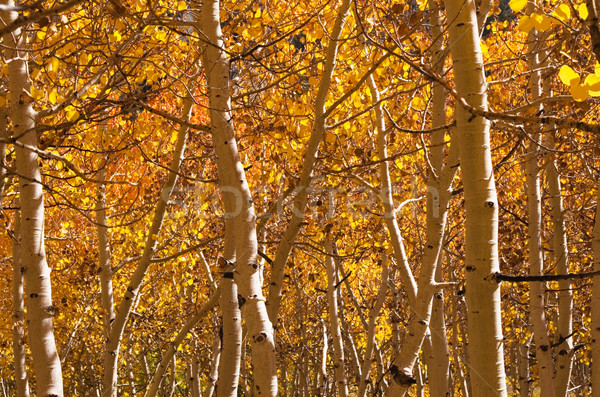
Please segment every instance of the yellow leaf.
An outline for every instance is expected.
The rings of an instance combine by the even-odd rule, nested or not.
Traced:
[[[79,112],[75,109],[71,107],[69,110],[69,107],[66,111],[66,117],[68,121],[74,121],[78,119],[79,117]]]
[[[415,110],[419,110],[420,111],[425,109],[426,105],[425,101],[419,97],[415,97],[412,101],[412,106]]]
[[[587,88],[591,91],[600,91],[600,76],[593,74],[591,74],[586,77],[584,84],[585,87]]]
[[[509,3],[510,8],[516,13],[522,10],[526,6],[528,1],[526,0],[511,0]]]
[[[551,28],[552,26],[552,20],[544,15],[533,13],[531,16],[533,23],[534,27],[539,31],[545,31]]]
[[[571,11],[570,7],[566,4],[560,4],[555,10],[552,14],[552,15],[556,17],[565,23],[568,22],[571,17]]]
[[[588,12],[587,5],[584,3],[582,3],[579,7],[579,14],[581,18],[581,19],[586,20],[588,16]]]
[[[177,7],[178,11],[185,11],[187,9],[187,5],[185,1],[179,1]]]
[[[56,91],[51,91],[49,95],[49,99],[50,103],[55,104],[58,102],[58,95]]]
[[[571,95],[572,95],[574,100],[580,102],[585,101],[589,96],[588,89],[585,87],[577,83],[571,85],[570,90]]]
[[[524,16],[519,19],[518,29],[523,32],[528,33],[534,26],[534,24],[533,19],[528,16]]]
[[[579,74],[572,69],[572,68],[567,65],[563,65],[560,69],[558,75],[562,82],[566,85],[574,85],[579,84],[580,80],[580,78]]]

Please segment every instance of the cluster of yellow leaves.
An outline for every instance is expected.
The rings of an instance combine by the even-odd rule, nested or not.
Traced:
[[[569,86],[569,90],[574,100],[580,102],[584,101],[590,97],[596,97],[600,96],[600,64],[596,63],[594,74],[588,74],[582,84],[580,74],[567,65],[561,66],[558,75],[563,84]]]

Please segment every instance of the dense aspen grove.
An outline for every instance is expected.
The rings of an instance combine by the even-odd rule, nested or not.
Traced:
[[[466,396],[600,396],[600,340],[600,31],[599,0],[27,0],[0,0],[0,397],[235,396]]]

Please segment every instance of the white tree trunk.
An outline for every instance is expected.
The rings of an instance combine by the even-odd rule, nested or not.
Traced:
[[[600,362],[600,275],[596,275],[593,279],[591,307],[591,345],[592,359]],[[597,197],[597,203],[593,233],[592,248],[594,264],[593,271],[600,271],[600,189],[599,187]],[[592,380],[592,397],[600,397],[600,365],[592,365]],[[598,185],[600,187],[600,179]]]
[[[528,200],[528,226],[529,274],[535,276],[544,275],[544,259],[542,243],[542,223],[541,190],[539,174],[540,170],[538,163],[539,147],[541,142],[540,125],[532,125],[530,133],[531,137],[526,158],[526,181]],[[531,282],[530,287],[530,297],[531,307],[530,314],[534,339],[536,347],[536,358],[540,380],[541,393],[544,397],[555,397],[554,376],[554,365],[551,346],[546,322],[545,307],[545,300],[546,282]],[[533,102],[540,98],[542,93],[542,81],[540,69],[542,65],[539,59],[540,53],[538,42],[539,37],[536,30],[531,30],[528,36],[529,65],[532,71],[529,84]],[[529,3],[528,12],[534,12],[534,3]],[[540,104],[535,109],[537,113],[541,113],[543,108]]]
[[[348,387],[345,372],[344,349],[338,314],[338,292],[336,286],[337,285],[336,268],[333,257],[333,247],[329,236],[327,236],[325,242],[327,253],[326,261],[328,285],[327,291],[328,309],[328,314],[331,337],[333,341],[334,355],[333,361],[335,376],[335,382],[339,396],[344,397],[348,397]]]
[[[220,304],[222,315],[222,331],[221,350],[218,371],[218,379],[216,383],[216,391],[218,397],[227,396],[237,397],[239,380],[241,359],[242,335],[241,313],[239,308],[237,286],[234,281],[233,276],[233,269],[228,269],[229,271],[225,273],[221,283],[222,290]]]
[[[559,344],[556,348],[557,352],[555,382],[557,396],[566,396],[569,384],[573,362],[573,341],[572,337],[573,303],[573,296],[570,280],[560,280],[559,283],[558,332]],[[569,274],[569,256],[562,197],[562,191],[559,173],[552,154],[546,166],[549,196],[551,208],[551,216],[553,227],[553,245],[557,274]],[[549,132],[548,146],[552,149],[556,147],[553,137],[553,132]]]
[[[20,233],[21,223],[19,211],[15,211],[15,219],[12,243],[13,275],[12,293],[13,299],[13,325],[12,332],[15,373],[16,393],[16,397],[29,397],[29,386],[26,368],[25,333],[23,276],[21,258]]]
[[[489,275],[499,271],[498,252],[498,212],[497,197],[491,160],[489,129],[489,121],[480,117],[474,117],[459,104],[456,109],[457,131],[459,135],[460,159],[464,190],[466,217],[465,261],[466,269],[466,297],[468,309],[468,336],[472,391],[474,397],[491,395],[506,396],[500,302],[500,286]],[[482,110],[488,110],[486,87],[474,0],[445,0],[449,28],[449,40],[457,93],[472,107]]]
[[[52,302],[50,270],[46,260],[44,233],[44,212],[43,191],[37,153],[28,148],[37,148],[37,134],[33,129],[36,125],[34,112],[31,102],[27,57],[27,35],[19,29],[3,37],[4,49],[4,56],[8,64],[10,100],[10,111],[13,127],[13,135],[17,139],[16,154],[16,169],[19,176],[21,215],[21,258],[28,299],[26,300],[28,337],[34,366],[36,390],[37,396],[63,396],[62,371],[54,337],[53,320],[55,308]],[[5,25],[15,20],[17,16],[16,12],[4,13],[0,16]],[[15,6],[11,0],[2,3],[10,7]]]
[[[100,277],[101,301],[101,307],[103,311],[103,334],[107,341],[110,336],[111,325],[115,318],[112,281],[112,272],[107,219],[106,214],[105,187],[106,173],[103,166],[98,173],[96,208],[96,215]],[[110,374],[105,373],[104,378],[117,379],[117,366],[112,364],[112,357],[105,354],[104,359],[104,368],[110,368],[111,372]]]
[[[218,332],[214,339],[211,351],[211,360],[210,371],[208,375],[207,385],[204,392],[203,397],[212,397],[213,395],[217,380],[218,380],[218,366],[220,361],[221,347],[221,337]]]
[[[530,385],[529,358],[529,353],[530,349],[531,337],[529,337],[523,343],[518,345],[517,352],[517,358],[518,356],[517,364],[519,391],[519,397],[529,397]]]
[[[226,217],[231,218],[234,225],[236,258],[235,265],[235,281],[240,295],[241,312],[245,321],[252,352],[254,388],[253,392],[260,396],[277,396],[277,374],[273,326],[268,317],[262,290],[262,269],[257,258],[256,217],[250,192],[238,151],[232,122],[229,74],[229,62],[223,44],[220,23],[220,8],[218,0],[202,0],[201,5],[201,12],[199,27],[207,43],[204,48],[203,60],[207,81],[210,110],[210,127],[219,175],[219,185],[224,196],[233,201],[234,205],[233,211],[227,211]]]
[[[200,376],[198,365],[197,357],[193,356],[193,363],[189,365],[188,369],[191,393],[191,397],[202,397],[201,391]]]

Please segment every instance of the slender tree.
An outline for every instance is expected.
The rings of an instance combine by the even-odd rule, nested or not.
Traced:
[[[459,102],[456,108],[456,116],[460,155],[460,163],[464,188],[466,216],[465,255],[466,277],[466,296],[468,311],[468,337],[472,388],[473,396],[506,395],[500,301],[500,286],[489,276],[499,270],[498,255],[498,205],[490,149],[489,123],[487,119],[473,115]],[[485,111],[488,106],[484,70],[474,1],[444,1],[446,7],[450,49],[457,93],[470,107]]]
[[[56,308],[52,301],[51,272],[46,259],[44,228],[44,204],[42,180],[37,149],[36,115],[33,109],[28,69],[28,35],[22,30],[18,28],[2,37],[5,44],[4,56],[8,64],[10,103],[10,114],[16,145],[16,168],[19,178],[19,185],[21,212],[20,243],[22,270],[25,280],[27,317],[27,329],[35,373],[36,395],[41,396],[63,396],[63,385],[61,365],[54,336],[53,318],[56,312]],[[17,13],[13,11],[0,13],[3,26],[9,25],[17,19]],[[6,1],[2,5],[9,9],[16,6],[12,1]]]

